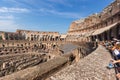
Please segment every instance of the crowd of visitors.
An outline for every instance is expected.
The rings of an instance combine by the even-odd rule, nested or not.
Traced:
[[[119,68],[120,66],[119,62],[120,64],[120,40],[119,40],[115,38],[114,37],[112,41],[106,41],[102,43],[111,53],[113,57],[113,60],[110,60],[109,65],[106,67],[110,69],[113,68]],[[119,73],[116,74],[117,78],[119,78],[120,80],[120,72],[118,70],[117,72]]]

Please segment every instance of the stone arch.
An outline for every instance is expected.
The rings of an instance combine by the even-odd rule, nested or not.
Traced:
[[[52,44],[52,48],[55,49],[57,46],[57,44]]]
[[[44,41],[46,41],[46,35],[44,35]]]
[[[39,40],[39,35],[37,35],[37,40]]]
[[[17,47],[19,47],[19,44],[17,44]]]
[[[27,37],[27,40],[30,40],[30,37]]]
[[[5,44],[2,44],[2,47],[5,47]]]
[[[33,34],[31,34],[31,41],[33,41]]]
[[[25,43],[25,47],[27,44],[28,43]]]
[[[8,35],[10,40],[14,40],[13,34],[10,34]]]
[[[36,44],[33,45],[35,49],[37,46]]]
[[[24,31],[22,35],[24,40],[26,37],[26,32]]]
[[[105,41],[106,39],[107,41],[107,33],[106,30],[103,34],[105,35],[103,36]]]
[[[117,39],[120,39],[120,26],[119,24],[116,28],[116,31]]]
[[[12,46],[14,46],[14,43],[12,43]]]
[[[49,35],[46,35],[46,41],[50,40],[49,39]]]
[[[120,13],[118,16],[118,20],[120,20]]]
[[[37,38],[37,36],[35,34],[33,38],[35,39],[32,40],[36,40]]]
[[[21,44],[21,48],[22,47],[25,45]]]
[[[29,46],[32,44],[28,43],[28,47]]]
[[[59,38],[57,35],[55,38],[55,40],[56,42]]]
[[[53,35],[50,36],[50,41],[52,41],[53,37]]]
[[[7,47],[9,47],[9,43],[7,43]]]
[[[109,25],[108,24],[107,20],[105,23],[105,26]]]
[[[115,19],[111,18],[111,24],[113,24],[114,20]]]
[[[39,35],[40,42],[41,41],[43,41],[43,35]]]

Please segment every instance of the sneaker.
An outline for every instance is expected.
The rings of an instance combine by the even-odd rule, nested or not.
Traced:
[[[115,68],[113,67],[115,66],[111,63],[108,63],[110,64],[106,67],[109,69]]]

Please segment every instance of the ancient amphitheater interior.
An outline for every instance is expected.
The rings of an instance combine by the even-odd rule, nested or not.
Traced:
[[[106,47],[104,47],[103,43],[107,41],[111,41],[114,38],[120,40],[120,0],[116,0],[110,4],[105,8],[104,8],[102,12],[93,14],[83,19],[77,20],[72,22],[67,33],[65,34],[61,34],[58,32],[54,32],[25,30],[17,29],[16,32],[12,32],[0,31],[0,80],[118,80],[116,77],[116,70],[114,69],[109,70],[106,67],[111,59],[112,59],[110,52]]]

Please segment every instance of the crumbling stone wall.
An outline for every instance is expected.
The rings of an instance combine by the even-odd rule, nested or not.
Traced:
[[[57,44],[44,42],[34,41],[29,41],[23,40],[15,41],[17,40],[13,40],[11,41],[1,41],[0,44],[0,77],[8,75],[13,73],[27,68],[30,67],[34,66],[47,61],[54,58],[55,56],[50,55],[52,54],[48,54],[50,49],[53,49],[54,50],[53,44],[55,45],[59,45],[56,43]]]
[[[49,53],[50,50],[54,50],[55,49],[54,46],[58,46],[59,44],[55,42],[49,42],[45,41],[47,42],[32,41],[21,40],[17,41],[15,40],[11,40],[13,41],[0,41],[0,55],[12,54],[16,54],[19,53],[17,54],[23,53],[34,52],[43,53],[41,52],[45,53]]]
[[[8,75],[13,73],[27,68],[30,67],[37,65],[44,62],[48,61],[51,57],[50,55],[42,54],[23,54],[21,55],[17,55],[3,56],[0,57],[0,77]]]

